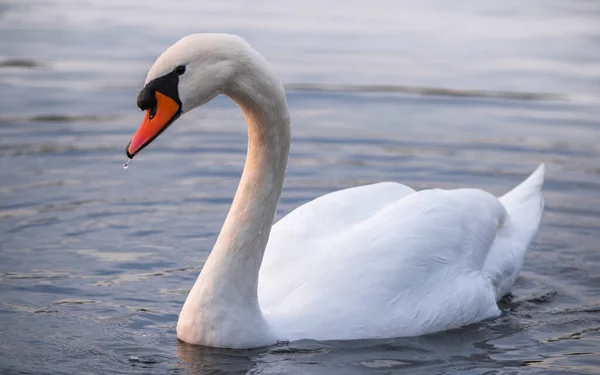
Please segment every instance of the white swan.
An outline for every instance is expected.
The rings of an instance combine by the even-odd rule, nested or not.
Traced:
[[[219,94],[228,95],[242,108],[248,125],[249,143],[246,162],[238,189],[220,235],[182,309],[177,326],[177,338],[189,343],[228,348],[248,348],[274,344],[277,340],[383,338],[419,335],[458,327],[500,315],[496,302],[510,290],[521,268],[526,250],[537,231],[543,209],[541,192],[544,176],[543,165],[520,185],[499,199],[484,191],[473,189],[415,191],[404,185],[388,182],[346,189],[325,195],[299,207],[272,226],[283,183],[290,143],[290,122],[284,90],[262,56],[239,37],[219,34],[194,34],[181,39],[162,54],[149,71],[145,85],[138,97],[139,108],[147,111],[144,121],[126,149],[130,159],[157,136],[181,114],[207,102]]]

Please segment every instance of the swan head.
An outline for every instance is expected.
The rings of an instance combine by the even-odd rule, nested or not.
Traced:
[[[138,107],[145,112],[144,120],[126,148],[127,157],[132,158],[171,125],[180,115],[206,103],[227,90],[227,86],[235,75],[240,66],[249,55],[251,48],[242,38],[233,35],[221,34],[192,34],[181,39],[160,55],[149,71],[144,85],[137,98]]]

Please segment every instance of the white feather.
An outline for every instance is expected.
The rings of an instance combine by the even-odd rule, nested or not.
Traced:
[[[177,326],[177,337],[186,342],[220,347],[243,348],[272,344],[279,339],[355,339],[412,336],[459,327],[500,315],[496,301],[510,290],[520,271],[527,248],[537,232],[543,208],[541,192],[544,176],[543,165],[520,185],[499,199],[484,191],[473,189],[415,191],[407,186],[390,182],[352,188],[327,194],[297,208],[270,228],[283,183],[290,138],[290,120],[283,88],[261,56],[239,37],[210,34],[188,36],[174,45],[159,58],[148,74],[148,81],[169,72],[180,63],[189,67],[180,79],[179,92],[185,112],[221,93],[228,95],[239,104],[245,114],[249,131],[249,148],[245,168],[229,214],[217,241],[182,309]]]
[[[341,339],[380,338],[419,335],[462,326],[499,315],[496,301],[509,291],[520,270],[527,247],[537,231],[542,211],[541,187],[543,180],[543,165],[532,176],[500,200],[488,193],[475,189],[413,191],[402,184],[384,183],[347,189],[323,196],[296,209],[273,227],[259,277],[259,301],[266,318],[278,332],[283,332],[290,338]]]

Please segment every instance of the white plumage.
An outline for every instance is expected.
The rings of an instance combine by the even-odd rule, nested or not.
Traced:
[[[337,191],[318,198],[298,208],[274,225],[264,258],[259,278],[258,297],[265,317],[278,332],[284,332],[288,338],[341,339],[377,338],[419,335],[462,326],[500,315],[496,302],[510,290],[521,268],[528,245],[537,231],[543,207],[541,192],[545,169],[541,165],[532,176],[512,191],[499,199],[482,190],[472,189],[415,191],[404,185],[388,182]]]
[[[346,189],[325,195],[299,207],[271,227],[284,179],[290,141],[290,120],[283,88],[262,56],[239,37],[220,34],[197,34],[183,38],[160,56],[148,74],[147,82],[153,82],[180,65],[188,68],[177,80],[182,112],[186,112],[222,93],[231,97],[243,110],[248,124],[249,148],[243,174],[229,213],[214,247],[182,308],[177,327],[178,338],[189,343],[232,348],[245,348],[274,344],[277,340],[382,338],[419,335],[458,327],[500,315],[496,302],[510,290],[520,271],[527,248],[537,232],[543,209],[541,190],[544,178],[543,165],[524,182],[499,199],[481,190],[473,189],[415,191],[404,185],[388,182]]]

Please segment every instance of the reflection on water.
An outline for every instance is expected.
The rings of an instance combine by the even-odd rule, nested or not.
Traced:
[[[417,1],[333,2],[324,13],[321,2],[203,2],[61,1],[11,1],[0,5],[0,319],[0,372],[5,373],[169,373],[307,373],[316,374],[401,373],[412,374],[463,373],[594,374],[600,364],[600,292],[598,237],[600,233],[600,25],[597,1],[471,1],[447,4]],[[515,186],[541,162],[547,163],[546,210],[541,229],[511,296],[502,301],[502,317],[457,330],[416,338],[338,342],[303,341],[267,348],[239,351],[190,346],[176,341],[175,326],[180,308],[217,235],[236,188],[247,148],[242,114],[224,97],[186,115],[123,171],[124,146],[142,119],[134,100],[148,68],[159,53],[183,34],[208,31],[231,32],[244,36],[267,57],[286,85],[293,122],[292,150],[278,217],[319,195],[348,186],[392,179],[419,188],[473,186],[500,194]]]

